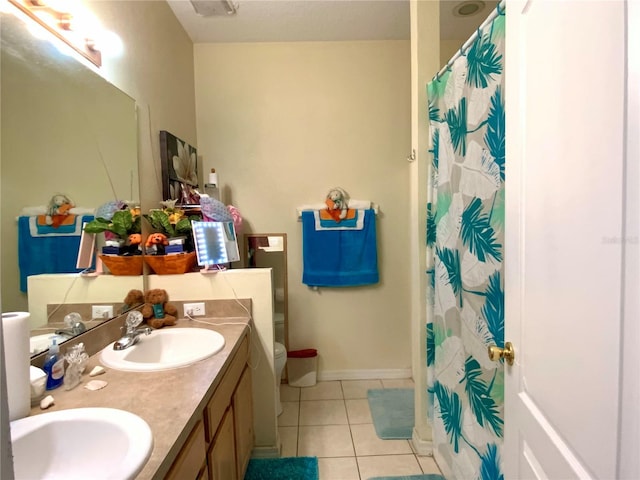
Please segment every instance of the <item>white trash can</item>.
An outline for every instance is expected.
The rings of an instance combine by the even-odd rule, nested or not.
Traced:
[[[297,387],[307,387],[314,386],[317,381],[317,350],[313,349],[305,349],[303,350],[291,351],[287,353],[288,382],[290,386]]]

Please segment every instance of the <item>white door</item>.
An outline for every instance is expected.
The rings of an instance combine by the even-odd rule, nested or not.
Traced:
[[[542,478],[557,479],[581,478],[616,479],[619,444],[621,352],[625,275],[629,275],[624,263],[629,249],[638,250],[637,238],[626,238],[625,223],[625,4],[620,1],[566,1],[532,0],[508,2],[506,17],[506,106],[507,158],[506,163],[505,318],[505,339],[515,346],[515,365],[506,368],[504,460],[506,479]]]

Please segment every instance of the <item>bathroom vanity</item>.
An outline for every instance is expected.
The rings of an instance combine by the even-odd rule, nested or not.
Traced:
[[[253,446],[253,425],[251,387],[251,371],[247,363],[249,356],[249,337],[245,335],[239,340],[240,344],[230,359],[230,363],[202,412],[202,419],[197,412],[196,423],[172,464],[165,478],[173,480],[180,480],[190,478],[222,480],[243,479]]]
[[[186,367],[154,372],[127,372],[106,368],[106,373],[95,378],[109,382],[105,388],[91,392],[83,386],[91,379],[85,372],[81,385],[68,392],[61,387],[48,393],[55,397],[55,405],[44,412],[37,406],[30,411],[32,415],[58,410],[86,407],[109,407],[128,411],[141,417],[150,425],[153,435],[153,448],[149,459],[137,479],[199,479],[226,480],[243,479],[254,443],[251,370],[249,366],[251,343],[248,317],[210,319],[211,326],[180,319],[176,326],[167,328],[200,328],[216,330],[225,337],[225,346],[219,353]],[[90,356],[86,372],[100,363],[100,353]],[[83,439],[69,439],[70,444]]]

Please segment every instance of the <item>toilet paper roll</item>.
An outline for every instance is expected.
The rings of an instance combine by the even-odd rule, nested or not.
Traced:
[[[218,186],[218,178],[217,173],[210,173],[209,176],[209,182],[207,183]]]
[[[10,421],[28,416],[30,409],[30,382],[29,321],[30,314],[26,312],[9,312],[2,314],[3,343],[4,353],[4,362],[6,374],[8,405]]]

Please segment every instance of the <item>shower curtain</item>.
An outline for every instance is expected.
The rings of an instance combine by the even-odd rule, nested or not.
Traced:
[[[505,118],[503,96],[505,17],[499,5],[495,19],[479,30],[474,41],[445,71],[428,85],[428,94],[432,161],[428,181],[427,228],[426,232],[428,288],[427,305],[427,379],[430,406],[428,414],[433,430],[434,455],[445,473],[460,479],[503,479],[501,451],[504,427],[504,364],[489,361],[486,348],[490,345],[504,346],[504,284],[503,280],[504,242]]]

